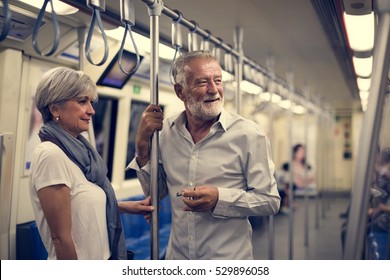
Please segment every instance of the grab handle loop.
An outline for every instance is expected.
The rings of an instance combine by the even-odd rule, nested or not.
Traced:
[[[11,28],[11,12],[9,8],[8,1],[9,0],[3,0],[3,14],[4,20],[3,25],[0,36],[0,41],[3,41],[7,36]]]
[[[99,8],[91,5],[93,13],[89,31],[87,37],[87,39],[85,47],[85,53],[88,61],[92,64],[96,66],[100,66],[104,64],[106,61],[108,57],[109,52],[107,38],[106,34],[105,34],[100,14]],[[100,62],[96,63],[93,62],[91,56],[91,51],[90,47],[96,21],[101,32],[104,43],[104,54],[102,59]]]
[[[34,25],[32,37],[32,41],[34,50],[39,54],[43,56],[49,56],[55,53],[59,45],[60,36],[60,32],[58,20],[54,8],[52,1],[53,0],[45,0],[43,5],[40,11],[37,19]],[[54,40],[52,48],[48,53],[44,53],[39,49],[38,42],[38,35],[39,29],[42,23],[44,14],[46,9],[46,5],[50,2],[51,8],[52,9],[51,16],[53,21],[54,33]]]
[[[171,66],[170,65],[169,75],[170,81],[173,86],[175,83],[173,76],[172,69],[173,71],[173,64],[176,59],[178,53],[179,53],[182,46],[181,22],[183,15],[180,11],[177,10],[173,10],[179,15],[177,19],[172,21],[172,30],[171,34],[172,38],[172,45],[175,49],[175,51]]]
[[[128,23],[126,23],[125,26],[125,30],[122,42],[120,47],[118,59],[118,63],[120,70],[124,73],[128,75],[133,75],[138,69],[140,65],[140,57],[138,49],[132,34],[131,27],[132,26]],[[122,64],[122,58],[124,47],[124,46],[125,45],[127,30],[128,32],[133,44],[135,52],[136,52],[136,64],[134,68],[129,72],[125,69],[124,68]]]
[[[120,8],[121,22],[125,25],[125,29],[118,56],[118,65],[121,71],[126,74],[131,75],[135,73],[138,69],[140,65],[140,57],[139,52],[132,33],[131,26],[135,26],[135,19],[134,4],[132,0],[120,0]],[[135,50],[136,56],[136,64],[132,70],[128,71],[124,68],[122,64],[122,60],[123,52],[125,44],[127,32],[128,32]]]

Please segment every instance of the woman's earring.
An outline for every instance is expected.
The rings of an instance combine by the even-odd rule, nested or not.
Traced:
[[[55,122],[58,123],[59,121],[59,116],[55,117]]]

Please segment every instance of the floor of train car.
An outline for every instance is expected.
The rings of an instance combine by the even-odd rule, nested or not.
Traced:
[[[309,226],[308,245],[305,246],[304,232],[305,224],[305,200],[301,197],[295,199],[296,207],[293,218],[294,222],[293,247],[293,259],[298,260],[338,260],[342,259],[341,233],[341,226],[345,219],[339,216],[347,209],[350,199],[345,195],[330,195],[326,198],[318,199],[318,202],[313,197],[308,199]],[[274,260],[289,260],[289,215],[280,213],[274,216]],[[254,255],[255,259],[269,259],[268,250],[268,218],[264,218],[256,227],[257,222],[254,223],[253,237]],[[319,219],[318,228],[316,228],[316,213],[319,213]],[[318,203],[318,212],[316,211]]]

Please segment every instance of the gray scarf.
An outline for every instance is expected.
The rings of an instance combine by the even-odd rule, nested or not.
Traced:
[[[115,193],[107,176],[107,168],[102,158],[87,140],[80,134],[77,139],[73,137],[52,120],[41,127],[39,134],[41,141],[49,141],[55,144],[62,149],[67,156],[80,168],[89,181],[101,187],[104,191],[107,197],[106,208],[106,214],[109,242],[111,253],[111,259],[127,259],[127,257],[125,241]]]

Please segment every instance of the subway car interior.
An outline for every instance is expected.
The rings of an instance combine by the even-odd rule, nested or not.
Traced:
[[[99,98],[94,108],[96,112],[86,136],[102,157],[108,168],[108,176],[119,200],[137,200],[145,197],[135,173],[125,168],[135,155],[136,134],[142,113],[149,104],[159,104],[167,117],[185,109],[174,92],[171,71],[172,62],[180,52],[203,49],[211,51],[222,65],[225,108],[260,124],[270,141],[278,189],[283,199],[279,212],[275,216],[249,217],[253,230],[253,247],[255,260],[369,260],[390,259],[390,104],[389,100],[390,84],[390,1],[386,0],[197,0],[112,0],[0,0],[0,117],[1,233],[0,248],[2,260],[42,260],[47,258],[34,218],[29,191],[29,173],[33,149],[39,142],[38,133],[43,121],[35,105],[35,91],[42,75],[51,68],[65,66],[86,72],[96,84]],[[134,259],[163,259],[170,233],[171,213],[169,198],[158,202],[159,211],[154,215],[150,224],[140,215],[121,215],[127,248],[135,253]],[[304,147],[307,166],[303,175],[306,180],[302,187],[293,188],[292,177],[294,156],[293,147]]]

